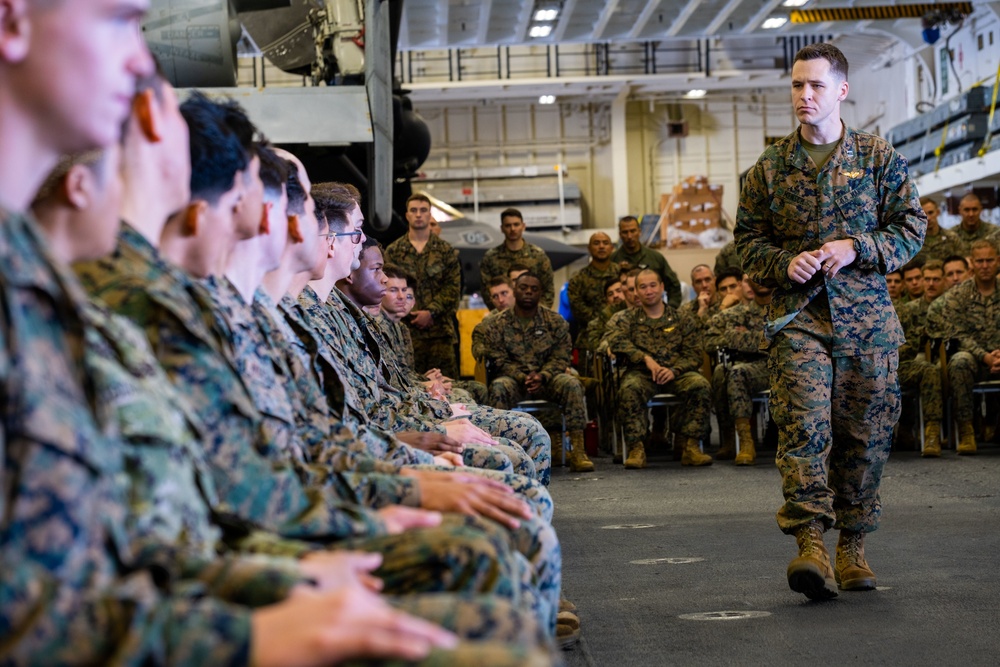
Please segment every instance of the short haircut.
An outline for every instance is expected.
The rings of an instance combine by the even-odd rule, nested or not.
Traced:
[[[522,263],[516,262],[508,267],[507,271],[508,277],[511,272],[520,271],[528,271],[532,268]]]
[[[388,278],[404,280],[407,287],[414,289],[416,285],[416,279],[412,274],[398,265],[390,263],[388,263],[383,266],[383,272]]]
[[[692,268],[690,274],[692,281],[694,280],[694,276],[695,272],[701,269],[708,269],[710,273],[714,275],[713,270],[709,265],[705,264],[698,264]]]
[[[992,249],[995,254],[1000,254],[1000,249],[999,251],[996,243],[989,239],[978,239],[971,244],[970,250],[970,254],[976,250],[987,249]]]
[[[936,208],[940,210],[940,206],[938,202],[934,198],[927,196],[923,196],[919,198],[919,202],[921,206],[928,204],[933,204]]]
[[[605,280],[603,292],[607,296],[608,291],[614,287],[614,285],[620,285],[622,281],[620,278],[609,278]]]
[[[329,227],[331,232],[344,232],[348,225],[350,213],[357,204],[357,200],[352,195],[349,189],[340,183],[329,182],[312,185],[311,194],[315,202],[317,217],[322,218]]]
[[[944,264],[941,260],[932,259],[927,261],[922,268],[922,273],[925,273],[929,271],[933,271],[944,272]]]
[[[541,284],[541,279],[538,274],[530,270],[527,270],[519,276],[514,281],[515,285],[519,283],[526,278],[533,278]]]
[[[900,270],[901,274],[905,275],[908,272],[919,269],[923,268],[925,261],[922,257],[915,257],[903,266]]]
[[[98,180],[99,185],[103,186],[103,170],[106,154],[104,150],[90,150],[72,155],[63,156],[48,175],[36,194],[32,203],[32,207],[36,207],[55,198],[63,181],[74,166],[85,166]]]
[[[500,214],[501,224],[505,218],[510,217],[516,217],[523,221],[524,219],[522,214],[519,210],[515,208],[510,207],[503,210]]]
[[[429,197],[421,193],[414,193],[409,196],[406,201],[406,209],[408,209],[411,202],[414,201],[422,201],[428,204],[430,208],[431,204]]]
[[[731,277],[736,279],[737,283],[741,282],[743,278],[743,273],[741,270],[734,267],[727,267],[719,272],[719,273],[715,278],[715,284],[717,289],[718,289],[722,281]]]
[[[970,191],[962,196],[959,201],[960,203],[965,200],[970,199],[974,199],[982,207],[982,201],[978,194]]]
[[[636,281],[638,284],[638,276],[645,273],[649,273],[653,274],[661,285],[663,284],[663,279],[657,271],[651,268],[644,268],[642,269],[636,269]]]
[[[495,287],[498,287],[502,285],[505,285],[512,288],[512,283],[507,277],[503,276],[496,276],[498,277],[491,278],[487,285],[487,289],[490,290]]]
[[[896,270],[887,271],[885,275],[887,277],[890,275],[895,274],[899,275],[899,276],[902,281],[902,273],[901,269],[894,269]]]
[[[624,223],[629,222],[633,222],[639,225],[639,219],[632,215],[627,215],[619,218],[618,224],[619,230],[623,222]]]
[[[635,268],[631,268],[626,273],[626,278],[636,278],[643,269]],[[644,269],[647,270],[649,269]]]
[[[800,49],[796,54],[793,60],[793,64],[800,61],[806,61],[818,59],[823,59],[830,63],[830,72],[844,81],[848,80],[848,73],[849,67],[847,59],[841,51],[834,45],[827,43],[817,43],[808,45]]]
[[[248,155],[239,138],[227,124],[225,109],[196,90],[179,108],[188,126],[189,132],[191,167],[191,200],[203,200],[215,206],[221,196],[233,188],[236,174],[247,168],[249,162]]]
[[[297,165],[291,161],[285,160],[285,167],[287,171],[287,176],[285,185],[288,200],[287,209],[288,214],[301,216],[305,214],[305,206],[307,198],[307,194],[299,177]]]
[[[954,254],[950,255],[944,259],[943,264],[945,265],[949,263],[959,262],[963,264],[965,270],[969,270],[969,264],[967,259],[965,256]]]
[[[238,138],[245,151],[250,155],[259,154],[258,147],[266,141],[244,110],[235,100],[227,99],[217,102],[225,114],[225,122],[230,129]]]
[[[279,157],[269,145],[265,143],[256,145],[256,152],[260,160],[259,176],[264,186],[265,197],[272,200],[280,198],[283,189],[288,180],[290,163],[283,158]]]
[[[359,260],[364,258],[366,251],[372,248],[376,248],[380,251],[383,251],[383,247],[379,241],[372,237],[366,236],[365,241],[363,242],[361,251],[359,254]]]

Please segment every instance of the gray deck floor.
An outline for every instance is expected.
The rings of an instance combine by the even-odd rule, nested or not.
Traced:
[[[771,453],[763,454],[755,468],[736,468],[728,461],[700,469],[682,468],[679,463],[659,459],[643,471],[626,471],[606,458],[596,459],[597,472],[580,476],[557,468],[550,488],[556,503],[555,525],[563,544],[565,596],[579,606],[583,630],[581,644],[564,654],[569,666],[748,665],[1000,665],[1000,448],[987,446],[975,457],[958,457],[948,450],[940,460],[923,460],[914,452],[894,453],[887,466],[882,486],[883,514],[881,529],[869,537],[865,545],[881,591],[842,594],[831,602],[813,603],[787,589],[785,566],[794,553],[794,540],[778,531],[773,516],[781,501],[779,477]],[[765,612],[760,617],[732,620],[686,621],[681,615],[706,612]],[[616,524],[650,524],[648,528],[606,529]],[[827,543],[832,552],[837,533],[827,533]],[[633,560],[670,559],[650,564],[633,564]]]

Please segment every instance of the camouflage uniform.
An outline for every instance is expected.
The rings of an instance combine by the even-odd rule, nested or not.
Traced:
[[[959,423],[972,422],[974,415],[972,388],[976,382],[997,379],[982,360],[985,354],[1000,348],[1000,279],[996,280],[998,290],[988,297],[981,296],[974,279],[969,279],[953,287],[937,300],[942,302],[940,311],[933,317],[928,317],[928,335],[932,337],[955,338],[959,339],[959,352],[952,355],[948,362],[948,377],[950,392],[954,398],[955,416]]]
[[[472,341],[471,348],[473,356],[476,360],[481,362],[485,359],[488,346],[489,329],[493,324],[502,311],[493,310],[488,313],[479,324],[474,327],[472,334]]]
[[[752,397],[768,388],[768,376],[766,360],[755,361],[738,361],[730,365],[728,370],[720,363],[713,369],[712,384],[713,402],[720,428],[724,432],[732,427],[736,419],[752,417]],[[767,308],[753,301],[743,304],[739,304],[717,314],[709,320],[706,336],[706,350],[711,358],[717,349],[724,348],[745,353],[759,353],[760,340],[767,318]]]
[[[83,369],[84,331],[81,308],[85,300],[76,282],[51,260],[34,224],[24,217],[0,212],[0,380],[5,388],[2,434],[4,492],[0,497],[0,597],[0,625],[3,637],[0,659],[6,664],[142,664],[152,662],[195,665],[245,664],[249,658],[250,614],[248,609],[205,596],[202,586],[175,580],[173,568],[154,574],[141,559],[150,554],[135,550],[126,533],[127,499],[120,482],[126,466],[119,441],[103,436],[93,418],[98,399],[93,383]]]
[[[930,304],[924,297],[903,305],[897,312],[907,342],[899,349],[899,376],[901,389],[906,390],[915,389],[919,391],[924,420],[934,422],[941,422],[943,418],[943,390],[940,366],[927,360],[921,344],[925,340],[927,316]]]
[[[651,269],[657,272],[663,282],[668,299],[668,303],[675,308],[679,307],[682,302],[679,278],[670,266],[664,255],[658,251],[642,244],[638,253],[628,253],[624,247],[620,247],[611,255],[611,260],[617,264],[628,263],[632,269]]]
[[[972,232],[968,231],[960,224],[950,229],[954,236],[954,240],[957,251],[957,253],[968,258],[971,254],[971,246],[975,241],[983,239],[992,240],[995,245],[1000,237],[1000,227],[991,223],[980,220],[978,227]]]
[[[568,324],[559,314],[544,308],[538,308],[530,324],[524,325],[512,307],[498,315],[487,331],[487,347],[486,356],[494,366],[493,378],[489,385],[491,403],[502,409],[512,409],[519,402],[527,398],[549,400],[562,406],[566,417],[566,426],[568,431],[581,431],[586,423],[583,387],[577,378],[565,372],[570,364],[571,343]],[[528,395],[524,387],[525,376],[532,372],[539,372],[543,378],[542,388],[535,394]]]
[[[539,278],[542,288],[541,304],[551,309],[555,302],[555,294],[552,263],[542,249],[525,241],[521,249],[514,251],[508,249],[505,242],[487,251],[481,262],[480,269],[482,290],[488,293],[488,285],[491,280],[498,277],[507,277],[509,268],[512,264],[519,263],[525,265]],[[492,303],[488,301],[489,309],[494,310]]]
[[[685,437],[697,440],[705,439],[709,436],[711,401],[710,384],[698,370],[702,364],[703,354],[698,335],[699,329],[690,317],[682,317],[670,305],[665,305],[663,315],[656,319],[649,318],[641,307],[623,310],[610,320],[604,339],[613,353],[627,357],[625,371],[618,387],[618,420],[622,424],[626,449],[644,442],[648,429],[647,402],[656,393],[669,393],[677,395],[683,402],[683,406],[678,412],[677,431]],[[647,354],[662,366],[670,368],[674,373],[674,379],[663,385],[655,385],[643,359]]]
[[[681,305],[677,310],[680,315],[691,318],[694,323],[704,332],[708,327],[710,320],[716,315],[721,312],[721,296],[717,293],[709,302],[707,313],[704,315],[699,315],[699,303],[697,298]]]
[[[405,234],[387,247],[384,254],[386,262],[395,264],[416,277],[415,294],[416,303],[415,310],[429,310],[433,317],[433,324],[427,331],[409,325],[412,339],[416,373],[422,373],[438,367],[445,376],[455,378],[460,376],[454,349],[458,336],[455,315],[459,305],[461,286],[461,267],[451,245],[432,234],[422,252],[418,253]]]
[[[588,325],[587,334],[588,339],[587,344],[589,349],[599,353],[603,353],[607,351],[607,347],[603,340],[610,320],[616,314],[626,309],[627,306],[624,301],[617,304],[611,305],[605,305],[598,313],[596,317],[592,319]]]
[[[743,271],[740,258],[737,252],[735,241],[731,241],[721,248],[716,258],[714,266],[714,271],[715,275],[719,275],[723,271],[730,268],[734,268],[740,271]]]
[[[928,234],[925,237],[923,246],[916,257],[926,262],[932,259],[943,261],[948,257],[952,255],[963,255],[964,244],[960,243],[954,230],[939,227],[939,234],[932,236]]]
[[[113,257],[77,267],[91,292],[142,327],[173,385],[184,395],[207,434],[202,438],[202,455],[218,497],[220,514],[237,516],[242,523],[283,537],[383,553],[380,575],[385,577],[387,589],[397,593],[467,590],[471,580],[475,590],[486,590],[516,598],[519,591],[509,583],[523,581],[520,561],[500,554],[509,553],[510,538],[497,526],[462,518],[448,519],[440,529],[408,531],[398,536],[386,536],[384,523],[374,512],[340,500],[331,487],[305,486],[289,465],[274,465],[275,449],[263,437],[262,419],[254,407],[238,375],[220,350],[230,342],[219,337],[210,323],[210,298],[199,285],[161,259],[157,251],[136,230],[124,225]],[[259,532],[241,536],[238,531],[232,540],[242,549],[281,554],[289,553],[287,544],[259,538]]]
[[[594,267],[593,263],[589,264],[573,276],[569,281],[568,294],[572,318],[577,327],[576,348],[592,350],[588,345],[589,341],[588,332],[589,323],[597,316],[606,303],[605,286],[608,280],[612,278],[617,280],[619,275],[619,266],[612,261],[607,269],[601,270]]]
[[[902,158],[883,139],[845,127],[842,141],[819,172],[800,142],[799,129],[767,149],[749,173],[742,192],[735,236],[744,269],[757,283],[775,287],[764,336],[770,347],[771,414],[779,430],[778,467],[782,474],[786,502],[778,514],[779,527],[787,534],[814,520],[849,531],[866,532],[876,530],[881,509],[878,488],[900,408],[896,350],[905,340],[886,288],[884,273],[903,266],[919,249],[927,223]],[[830,279],[819,273],[804,285],[792,282],[787,275],[788,265],[799,252],[820,248],[825,242],[853,238],[858,258]]]

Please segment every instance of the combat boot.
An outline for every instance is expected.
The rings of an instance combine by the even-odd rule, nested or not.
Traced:
[[[795,534],[798,547],[798,555],[789,564],[787,570],[787,579],[791,590],[804,594],[811,600],[824,600],[838,596],[837,585],[834,572],[831,566],[828,552],[823,541],[823,527],[819,521],[812,521],[798,528]]]
[[[646,467],[646,457],[643,445],[641,444],[635,444],[628,448],[628,455],[624,463],[625,469],[640,469]]]
[[[551,465],[554,467],[560,467],[565,465],[563,441],[562,433],[554,434],[550,432],[551,450]]]
[[[927,458],[935,458],[941,456],[940,432],[940,422],[932,421],[926,424],[924,434],[924,444],[921,456]]]
[[[736,454],[736,433],[734,428],[725,428],[722,432],[722,441],[719,449],[714,456],[714,460],[731,460],[735,458]]]
[[[594,464],[588,459],[585,449],[583,434],[582,430],[578,430],[569,432],[570,440],[570,449],[568,457],[568,461],[569,467],[572,472],[592,472],[595,468]]]
[[[736,456],[735,461],[735,465],[742,466],[755,465],[756,454],[752,431],[749,419],[743,418],[736,419],[736,429],[739,442],[739,452]]]
[[[835,563],[835,574],[836,580],[841,590],[850,591],[861,591],[874,590],[876,586],[876,579],[875,575],[866,562],[864,552],[864,533],[845,530],[841,530],[836,550]]]
[[[688,438],[685,441],[681,462],[685,466],[706,466],[711,465],[713,461],[712,457],[701,452],[698,439]]]
[[[580,637],[580,625],[579,618],[574,614],[570,612],[559,612],[557,616],[556,641],[558,647],[563,650],[569,649],[579,641]]]
[[[959,425],[959,442],[957,448],[957,455],[972,455],[976,454],[977,448],[973,425],[971,421],[969,422],[964,422]]]

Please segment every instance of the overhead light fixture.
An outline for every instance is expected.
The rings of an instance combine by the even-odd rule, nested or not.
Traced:
[[[534,21],[539,22],[546,22],[555,21],[558,15],[559,10],[555,8],[548,9],[538,9],[534,16]]]
[[[533,38],[543,38],[549,36],[552,30],[552,25],[535,25],[530,28],[529,36]]]
[[[796,8],[801,7],[807,4],[810,0],[784,0],[781,6],[792,8]]]
[[[771,17],[764,21],[761,27],[764,29],[775,29],[781,27],[789,20],[785,17]]]
[[[707,92],[705,89],[692,89],[685,94],[684,97],[693,99],[698,98],[702,98],[706,96]]]
[[[539,98],[539,104],[546,105],[553,104],[555,101],[555,95],[541,95]]]

